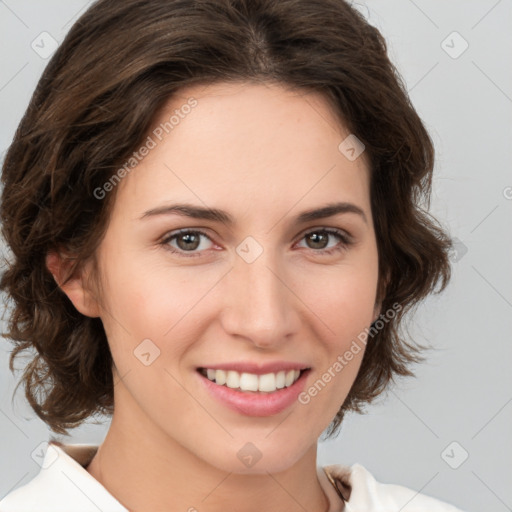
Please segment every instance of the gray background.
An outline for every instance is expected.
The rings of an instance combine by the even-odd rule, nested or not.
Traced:
[[[387,39],[391,56],[405,80],[413,102],[434,139],[437,151],[432,211],[458,240],[457,250],[452,254],[453,278],[444,294],[427,299],[411,322],[411,331],[418,342],[430,342],[436,347],[425,364],[417,368],[417,378],[402,381],[367,409],[367,415],[349,415],[337,439],[319,444],[319,465],[360,462],[380,481],[401,484],[452,503],[469,512],[512,510],[512,445],[510,438],[512,418],[511,333],[512,329],[512,174],[511,170],[512,54],[512,2],[508,0],[453,0],[449,2],[418,0],[369,0],[356,5]],[[90,2],[80,0],[0,1],[0,157],[9,144],[47,61],[30,46],[46,30],[58,43]],[[50,430],[33,414],[20,391],[11,406],[15,380],[8,369],[7,357],[10,344],[2,340],[0,353],[0,497],[28,481],[41,469],[30,455],[40,443],[49,440]],[[103,424],[86,423],[62,441],[100,444],[108,427],[107,419]]]

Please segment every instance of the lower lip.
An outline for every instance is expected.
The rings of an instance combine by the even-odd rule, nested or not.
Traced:
[[[294,403],[305,386],[306,379],[311,370],[309,369],[302,372],[299,378],[291,386],[277,390],[271,393],[248,392],[244,392],[233,389],[223,385],[218,385],[204,376],[198,371],[196,371],[207,390],[218,400],[231,409],[248,416],[269,416],[277,414],[283,411]]]

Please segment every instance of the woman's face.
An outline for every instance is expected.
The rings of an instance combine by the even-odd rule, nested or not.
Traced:
[[[364,350],[353,351],[351,361],[344,357],[355,339],[379,314],[375,304],[378,278],[378,255],[370,205],[369,174],[363,155],[339,145],[350,134],[341,127],[322,97],[315,94],[298,95],[275,85],[219,84],[186,89],[168,103],[138,155],[139,163],[120,180],[108,229],[97,253],[102,287],[100,312],[115,364],[115,421],[123,421],[127,433],[154,440],[165,454],[165,444],[181,447],[214,466],[230,472],[244,473],[285,470],[311,450],[346,398],[360,366]],[[198,368],[239,370],[248,386],[282,384],[282,375],[257,377],[258,369],[274,362],[278,368],[310,368],[288,392],[284,388],[273,393],[231,391],[201,375]],[[193,209],[219,209],[232,220],[191,216],[170,207],[181,204]],[[353,205],[331,216],[301,219],[300,214],[340,203]],[[217,391],[237,402],[229,405]],[[253,369],[241,368],[241,363],[254,363]]]

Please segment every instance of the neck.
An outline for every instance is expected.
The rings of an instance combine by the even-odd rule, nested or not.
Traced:
[[[118,407],[113,415],[111,425],[104,441],[86,470],[97,480],[122,504],[131,511],[154,510],[221,512],[227,510],[243,510],[247,512],[275,511],[300,512],[307,510],[314,512],[328,511],[329,502],[321,487],[316,471],[316,443],[291,467],[278,473],[244,474],[223,471],[195,455],[148,420],[142,411],[135,412],[129,408]]]

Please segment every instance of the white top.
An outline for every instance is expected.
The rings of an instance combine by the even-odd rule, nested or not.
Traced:
[[[70,512],[99,512],[130,512],[118,501],[85,469],[98,449],[98,445],[68,444],[51,441],[47,447],[40,471],[31,481],[7,494],[0,502],[0,512]],[[320,483],[330,502],[329,512],[463,512],[449,504],[399,485],[379,483],[361,464],[346,466],[337,464],[316,468]],[[336,489],[336,484],[345,500],[345,504]]]

